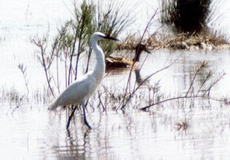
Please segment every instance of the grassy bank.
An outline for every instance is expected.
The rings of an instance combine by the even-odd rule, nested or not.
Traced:
[[[229,38],[223,33],[214,30],[209,27],[209,22],[215,20],[216,24],[221,18],[217,13],[221,6],[220,2],[211,0],[168,0],[164,1],[162,0],[159,7],[161,9],[158,13],[160,16],[159,21],[162,27],[154,33],[150,33],[148,37],[142,40],[141,35],[135,34],[127,36],[117,47],[118,50],[134,50],[135,48],[140,42],[144,44],[150,49],[158,49],[181,50],[212,50],[229,49],[230,47]]]
[[[142,39],[142,43],[146,45],[149,50],[169,49],[170,50],[207,50],[211,51],[216,50],[221,50],[230,49],[230,44],[228,38],[220,33],[216,32],[212,32],[214,33],[210,33],[192,34],[194,35],[184,33],[176,34],[170,36],[164,35],[157,36],[156,37],[157,32],[151,35],[147,38],[143,40]],[[140,42],[141,36],[134,34],[135,35],[130,35],[128,36],[120,42],[117,46],[117,50],[135,50],[135,48],[138,44]]]

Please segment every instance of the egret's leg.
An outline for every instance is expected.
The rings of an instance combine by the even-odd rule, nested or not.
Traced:
[[[85,104],[83,103],[82,105],[84,117],[84,122],[86,126],[90,129],[92,129],[88,122],[87,121],[86,117],[85,108],[87,103]]]
[[[68,121],[66,127],[67,131],[69,128],[69,127],[71,120],[74,115],[74,113],[78,106],[73,106],[73,108],[71,109],[73,109],[71,114],[68,119]]]

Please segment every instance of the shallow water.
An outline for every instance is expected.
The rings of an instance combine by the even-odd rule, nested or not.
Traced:
[[[69,159],[121,160],[126,159],[134,160],[171,159],[229,159],[230,137],[230,107],[214,100],[202,99],[187,99],[177,100],[151,107],[150,112],[144,112],[137,109],[145,106],[149,101],[137,99],[133,101],[125,111],[114,111],[110,108],[117,107],[117,102],[108,105],[106,111],[102,111],[101,107],[97,107],[97,95],[91,99],[87,114],[88,120],[93,129],[89,131],[83,124],[82,115],[78,112],[69,130],[66,130],[67,113],[63,110],[54,113],[47,110],[48,103],[33,101],[16,104],[14,99],[4,99],[5,95],[15,92],[19,95],[24,95],[26,91],[23,77],[17,67],[19,63],[23,63],[27,68],[27,74],[29,81],[30,97],[42,90],[45,83],[44,74],[35,56],[35,48],[29,40],[37,35],[45,35],[49,27],[51,38],[56,32],[56,28],[72,16],[67,7],[71,8],[71,2],[55,1],[22,0],[18,1],[9,0],[2,2],[0,12],[5,18],[0,19],[0,51],[1,55],[0,64],[0,85],[2,93],[0,107],[0,138],[0,159]],[[218,79],[219,75],[225,72],[224,78],[211,89],[210,96],[219,99],[229,97],[230,89],[229,85],[230,77],[230,56],[229,51],[202,51],[170,52],[166,50],[154,51],[149,56],[145,52],[141,57],[141,63],[148,56],[139,74],[143,78],[169,65],[175,61],[175,63],[167,69],[151,77],[138,94],[142,96],[148,96],[147,88],[159,82],[160,92],[164,98],[185,94],[190,86],[196,68],[202,60],[209,63],[209,67],[196,77],[195,88],[199,88],[206,72],[211,70],[214,74],[203,89],[207,89],[212,82]],[[112,71],[103,79],[102,86],[107,86],[111,90],[124,89],[130,69]],[[147,11],[141,12],[143,16],[142,22],[146,22],[157,2],[146,1],[140,4],[140,10],[148,6]],[[222,26],[215,23],[215,27],[223,29],[228,27],[230,22],[226,17]],[[124,55],[131,59],[134,54],[116,53]],[[140,22],[136,28],[140,31],[142,27]],[[136,77],[132,72],[132,83]],[[227,1],[224,6],[225,10],[229,5]],[[85,62],[86,56],[82,58],[81,63]],[[92,68],[94,64],[94,58],[91,64]],[[103,93],[103,87],[98,90]]]
[[[175,156],[178,159],[229,159],[230,125],[230,107],[212,100],[196,99],[177,100],[152,107],[149,112],[145,112],[134,109],[127,108],[125,112],[120,111],[116,112],[109,109],[114,106],[106,106],[107,111],[103,111],[97,107],[95,97],[93,97],[88,108],[87,117],[89,122],[93,129],[89,131],[83,124],[82,115],[78,112],[75,119],[71,125],[69,130],[66,130],[66,124],[67,120],[66,111],[62,110],[55,113],[47,110],[47,104],[38,104],[34,103],[21,105],[17,109],[14,101],[10,104],[6,102],[1,104],[0,117],[1,138],[0,149],[0,157],[6,159],[112,159],[116,160],[128,159],[137,160],[142,159],[146,160],[155,159],[170,159]],[[210,65],[209,69],[213,69],[215,73],[212,79],[214,80],[219,72],[225,71],[227,74],[215,87],[211,93],[211,97],[225,97],[229,95],[229,87],[226,85],[229,80],[229,68],[228,64],[230,57],[228,52],[215,53],[193,52],[186,52],[170,53],[166,51],[153,52],[145,63],[140,73],[143,78],[151,73],[156,71],[178,58],[175,64],[151,78],[148,85],[153,85],[160,80],[161,92],[171,97],[177,94],[182,94],[186,92],[191,82],[194,67],[204,60],[209,61]],[[114,86],[122,88],[126,82],[127,76],[130,70],[123,70],[123,72],[118,71],[114,71],[103,79],[103,86]],[[143,107],[141,102],[137,108]],[[137,98],[137,104],[142,101]],[[146,55],[144,53],[142,60]],[[146,90],[145,94],[149,94]]]
[[[229,119],[230,115],[229,107],[223,107],[213,104],[206,106],[209,103],[198,104],[189,109],[183,108],[176,106],[164,107],[160,107],[151,112],[130,111],[125,113],[119,112],[104,112],[102,113],[94,112],[87,116],[93,129],[88,131],[82,124],[82,120],[77,113],[76,119],[68,131],[65,129],[66,121],[66,116],[65,112],[51,113],[44,109],[44,106],[22,106],[12,113],[12,109],[8,112],[9,106],[2,106],[0,120],[1,133],[0,154],[2,159],[117,159],[171,159],[171,157],[176,157],[176,159],[228,159],[229,155],[230,129]],[[178,125],[185,121],[189,126],[185,129],[178,129]]]

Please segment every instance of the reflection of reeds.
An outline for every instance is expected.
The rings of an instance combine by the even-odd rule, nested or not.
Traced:
[[[18,67],[20,70],[23,76],[25,85],[27,92],[26,96],[28,99],[29,91],[29,85],[28,87],[29,81],[27,75],[27,68],[28,67],[24,66],[22,63],[18,65]]]

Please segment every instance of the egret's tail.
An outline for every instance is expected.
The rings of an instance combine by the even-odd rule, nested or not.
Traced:
[[[53,101],[48,108],[48,110],[54,110],[58,107],[56,103],[56,101]]]

